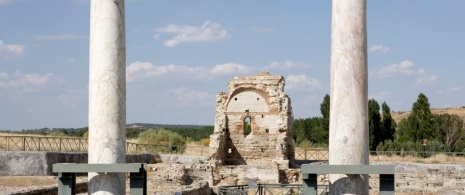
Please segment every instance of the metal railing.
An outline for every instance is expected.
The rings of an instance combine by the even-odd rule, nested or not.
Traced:
[[[55,137],[33,136],[11,135],[0,135],[0,151],[48,151],[71,152],[88,152],[88,141],[86,138],[72,137]],[[439,163],[465,163],[465,152],[442,152],[420,151],[370,151],[370,162],[416,162]],[[127,153],[138,153],[142,152],[164,154],[190,155],[195,156],[208,156],[211,149],[207,146],[185,146],[159,145],[143,144],[127,142],[126,147]],[[311,160],[320,161],[329,160],[329,154],[328,149],[309,149],[295,148],[295,159],[302,160]]]
[[[87,139],[82,138],[64,137],[52,137],[30,136],[0,136],[0,151],[55,151],[78,152],[83,152],[87,151],[88,147],[88,143]]]
[[[89,145],[87,138],[67,137],[56,137],[34,136],[9,136],[0,136],[0,151],[39,151],[72,152],[87,152]],[[126,149],[127,153],[137,153],[144,152],[164,154],[192,155],[205,156],[209,154],[209,146],[182,146],[160,145],[142,144],[127,142],[126,145]]]
[[[222,186],[218,187],[218,194],[221,195],[248,195],[249,191],[251,194],[258,195],[280,195],[282,194],[287,195],[302,194],[302,185],[298,184],[254,184],[254,188],[249,185]]]

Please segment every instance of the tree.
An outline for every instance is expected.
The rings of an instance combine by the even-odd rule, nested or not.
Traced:
[[[390,140],[394,140],[394,136],[396,131],[396,128],[397,126],[395,122],[392,118],[390,111],[390,109],[386,102],[383,102],[382,105],[382,113],[381,126],[382,136],[381,141]]]
[[[420,140],[421,139],[433,139],[437,136],[436,135],[434,127],[434,115],[431,113],[430,106],[428,99],[423,93],[420,93],[416,102],[413,104],[411,116],[416,117],[419,123],[416,135],[416,141]]]
[[[446,114],[441,114],[436,116],[436,118],[439,131],[439,140],[446,145],[453,151],[455,151],[456,147],[455,147],[458,140],[459,140],[464,136],[463,119],[461,119],[458,115],[452,114],[454,115]]]
[[[369,144],[370,150],[376,150],[377,145],[382,141],[381,122],[381,118],[380,113],[379,111],[380,107],[377,101],[373,99],[369,99],[371,100],[368,100],[368,109],[369,129]]]
[[[319,144],[327,145],[329,141],[329,123],[330,101],[330,95],[326,94],[320,106],[320,111],[323,117],[316,117],[301,119],[295,119],[293,126],[293,132],[292,136],[297,146],[304,141],[307,140],[312,143]]]
[[[322,103],[320,105],[320,111],[322,115],[323,118],[325,118],[329,119],[330,117],[330,97],[327,93],[324,98]]]
[[[398,138],[400,142],[409,141],[417,142],[423,139],[429,139],[434,140],[437,136],[437,131],[435,130],[435,126],[434,115],[431,113],[430,106],[428,99],[423,93],[420,93],[416,102],[413,104],[411,113],[407,119],[403,119],[399,124],[398,133]]]

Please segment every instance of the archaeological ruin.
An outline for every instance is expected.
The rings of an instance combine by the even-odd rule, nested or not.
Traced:
[[[239,76],[230,80],[228,84],[228,93],[221,92],[217,95],[214,133],[210,137],[210,161],[215,165],[250,165],[268,163],[288,167],[294,160],[294,147],[291,135],[292,131],[293,117],[291,104],[291,100],[284,91],[285,81],[283,76],[270,75],[267,71],[250,76]]]

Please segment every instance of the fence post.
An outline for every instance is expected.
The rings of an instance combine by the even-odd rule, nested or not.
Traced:
[[[22,150],[25,151],[25,147],[26,143],[25,145],[26,141],[26,137],[24,135],[22,142]]]
[[[307,157],[307,149],[304,149],[304,160],[308,160]]]
[[[6,136],[6,140],[7,144],[6,151],[9,151],[9,140],[8,142],[9,138],[10,137]]]
[[[40,151],[40,147],[41,139],[42,138],[38,137],[38,148],[37,146],[38,151]]]
[[[60,138],[59,141],[59,151],[61,151],[62,145],[62,138]]]

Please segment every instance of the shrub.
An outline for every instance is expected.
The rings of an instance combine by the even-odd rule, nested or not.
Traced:
[[[297,146],[300,148],[308,149],[309,148],[328,148],[328,145],[323,143],[314,143],[306,139],[305,139]]]
[[[158,153],[156,152],[164,153],[183,152],[185,148],[186,141],[182,136],[174,132],[163,129],[150,129],[139,134],[138,143],[143,144],[149,144],[145,146],[147,152],[153,152]]]
[[[210,142],[210,139],[208,138],[203,139],[201,141],[201,145],[204,146],[209,146]]]

